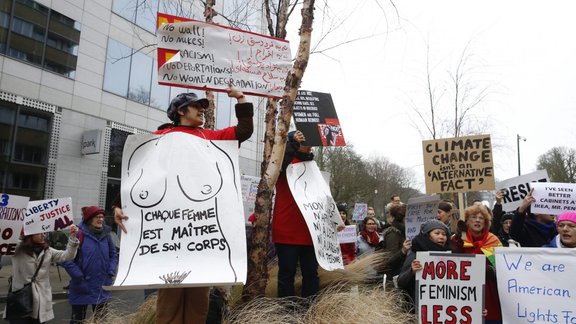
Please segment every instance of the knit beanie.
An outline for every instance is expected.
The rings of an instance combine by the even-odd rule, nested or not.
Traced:
[[[512,220],[514,213],[512,212],[508,212],[504,214],[501,218],[501,223],[503,223],[507,220]]]
[[[88,221],[99,214],[105,214],[105,212],[102,208],[95,206],[89,206],[87,207],[82,207],[82,216],[83,222],[87,222]]]
[[[569,221],[575,223],[576,223],[576,212],[572,211],[568,212],[565,212],[558,215],[557,219],[557,223],[561,222],[562,221]]]
[[[427,234],[436,229],[440,229],[444,230],[447,236],[451,235],[448,226],[438,220],[434,219],[431,220],[429,220],[422,224],[420,228],[420,232],[423,233]]]

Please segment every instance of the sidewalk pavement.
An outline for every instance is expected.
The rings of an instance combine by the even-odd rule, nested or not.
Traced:
[[[62,299],[68,299],[68,291],[62,288],[68,285],[70,278],[66,271],[60,266],[52,265],[50,268],[50,281],[52,289],[53,296],[53,300]],[[12,264],[4,264],[0,272],[0,303],[5,303],[9,287],[8,279],[12,274]]]

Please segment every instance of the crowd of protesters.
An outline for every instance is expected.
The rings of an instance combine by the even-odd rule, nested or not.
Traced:
[[[532,213],[530,207],[535,200],[530,191],[516,210],[504,211],[502,207],[502,192],[498,193],[492,210],[478,202],[460,212],[462,217],[454,217],[456,209],[452,200],[442,200],[437,207],[436,219],[421,224],[420,233],[410,240],[406,238],[405,222],[407,207],[396,194],[392,195],[390,203],[384,207],[385,223],[378,219],[374,208],[369,207],[361,222],[357,224],[357,242],[340,244],[344,264],[348,265],[370,254],[381,253],[386,254],[386,263],[374,269],[386,289],[405,291],[407,311],[414,311],[415,274],[423,268],[415,253],[422,251],[448,251],[467,254],[484,254],[496,247],[507,246],[565,248],[576,248],[576,212],[565,212],[557,216]],[[87,306],[91,306],[96,317],[105,315],[111,295],[101,287],[111,285],[118,267],[118,252],[111,235],[111,229],[104,221],[104,210],[96,205],[82,208],[82,224],[71,227],[69,240],[56,249],[49,247],[43,234],[25,236],[13,256],[13,288],[16,289],[31,281],[35,282],[33,314],[23,318],[9,318],[12,323],[42,323],[52,319],[51,291],[47,269],[51,262],[61,262],[70,276],[69,301],[72,308],[71,323],[80,323],[86,319]],[[277,297],[291,297],[296,295],[295,282],[298,271],[302,277],[301,296],[312,301],[320,290],[318,264],[312,239],[304,218],[289,188],[285,171],[288,165],[313,160],[312,147],[306,146],[304,134],[298,130],[289,133],[281,173],[276,186],[271,235],[278,262]],[[252,105],[246,102],[241,92],[231,89],[228,95],[237,99],[236,111],[239,122],[237,126],[207,133],[200,131],[208,101],[189,93],[178,95],[168,109],[168,115],[174,124],[162,127],[157,133],[181,132],[210,139],[237,139],[241,142],[252,134]],[[162,289],[158,291],[156,323],[205,322],[208,313],[209,287],[194,288]],[[502,318],[494,259],[486,258],[484,318],[486,323],[502,323]],[[128,218],[122,213],[119,197],[112,206],[116,223],[122,231],[127,232],[122,222]],[[352,224],[346,205],[338,204],[338,210],[345,226]]]

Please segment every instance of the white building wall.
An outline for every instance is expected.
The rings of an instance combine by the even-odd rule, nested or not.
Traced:
[[[141,132],[152,132],[162,123],[168,122],[165,111],[144,105],[103,90],[108,38],[111,37],[127,46],[137,49],[148,44],[156,43],[155,36],[112,12],[112,0],[88,0],[82,1],[42,0],[37,2],[51,8],[81,24],[76,75],[74,80],[42,69],[33,65],[0,55],[0,90],[9,94],[37,100],[59,107],[61,114],[61,127],[58,134],[52,136],[59,136],[53,197],[72,197],[75,209],[79,212],[79,207],[88,205],[101,204],[105,196],[106,154],[105,139],[101,138],[101,149],[99,154],[82,155],[80,145],[83,132],[87,130],[100,129],[105,137],[105,128],[113,122],[137,129]],[[262,109],[255,108],[255,132],[251,139],[243,143],[240,154],[240,167],[243,174],[259,176],[262,151],[264,109],[265,101],[256,97],[249,97],[255,105],[261,103]],[[220,108],[230,115],[230,124],[236,124],[233,106],[225,94],[217,94]],[[151,48],[144,52],[151,57],[155,57],[156,51]]]

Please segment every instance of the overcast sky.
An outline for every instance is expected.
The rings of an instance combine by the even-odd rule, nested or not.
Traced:
[[[475,114],[489,117],[492,140],[496,179],[503,180],[517,175],[517,133],[527,139],[520,143],[522,174],[536,170],[537,157],[556,145],[576,148],[576,22],[574,16],[576,5],[573,1],[500,1],[424,0],[394,1],[398,13],[389,2],[370,0],[353,1],[328,1],[330,6],[329,15],[343,20],[342,24],[321,43],[321,48],[369,35],[377,35],[364,40],[352,42],[321,54],[312,55],[302,83],[302,89],[331,93],[347,141],[353,143],[356,151],[366,157],[379,155],[413,171],[417,179],[415,184],[424,191],[421,141],[431,138],[414,126],[416,118],[411,103],[422,106],[426,104],[425,80],[426,74],[426,45],[430,46],[430,58],[433,82],[446,77],[446,73],[454,68],[468,43],[473,65],[477,68],[471,78],[478,86],[489,87],[491,93]],[[319,38],[322,10],[316,10],[314,42]],[[297,29],[289,32],[294,54],[298,43]],[[301,20],[298,13],[292,17],[292,22]]]

